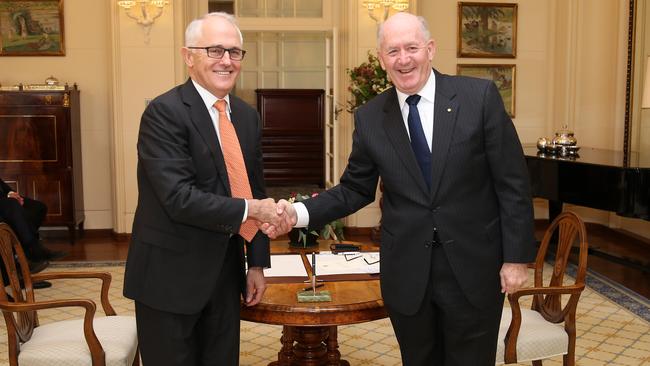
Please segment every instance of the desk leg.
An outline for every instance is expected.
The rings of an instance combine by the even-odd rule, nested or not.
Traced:
[[[349,362],[341,359],[341,355],[338,349],[337,326],[330,326],[329,329],[329,334],[327,340],[327,358],[328,362],[327,365],[342,366],[350,366]]]
[[[328,327],[298,327],[284,326],[282,340],[282,348],[278,355],[278,360],[269,364],[269,366],[319,366],[323,365],[340,366],[350,366],[349,362],[340,359],[340,352],[338,351],[337,334],[337,330],[336,326]]]
[[[269,366],[289,366],[294,357],[293,350],[293,346],[294,340],[292,332],[293,327],[283,326],[283,330],[281,339],[282,347],[278,355],[278,361],[270,363]]]

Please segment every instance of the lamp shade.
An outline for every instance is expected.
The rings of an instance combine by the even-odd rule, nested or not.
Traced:
[[[642,108],[650,108],[650,55],[647,59],[645,71],[645,79],[643,93],[642,104]]]

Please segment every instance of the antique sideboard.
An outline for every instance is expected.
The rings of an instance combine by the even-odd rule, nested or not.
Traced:
[[[43,202],[48,206],[48,212],[44,226],[67,226],[70,231],[72,241],[76,236],[76,227],[83,231],[84,213],[82,178],[79,91],[76,86],[26,89],[22,87],[11,90],[0,90],[0,177],[18,193]]]

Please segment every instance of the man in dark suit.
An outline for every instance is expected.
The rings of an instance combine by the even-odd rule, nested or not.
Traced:
[[[23,248],[27,257],[30,261],[30,268],[34,273],[36,269],[44,269],[47,265],[47,260],[57,259],[66,255],[68,253],[50,250],[43,246],[38,231],[46,216],[47,212],[47,206],[42,202],[23,196],[13,190],[10,186],[0,179],[0,221],[6,222],[12,229],[15,233]]]
[[[212,13],[192,22],[186,30],[185,46],[181,51],[191,79],[154,99],[143,113],[139,130],[137,174],[139,193],[125,273],[124,296],[134,299],[140,349],[144,365],[237,365],[239,353],[239,328],[240,294],[244,293],[245,305],[252,306],[259,302],[265,289],[263,268],[270,266],[269,239],[251,223],[275,219],[275,201],[266,198],[260,145],[261,125],[257,112],[240,99],[230,94],[239,73],[244,54],[242,37],[233,17],[225,13]],[[248,266],[248,273],[244,267],[244,236]]]
[[[381,235],[381,282],[382,294],[401,349],[403,365],[494,365],[498,330],[505,292],[511,292],[524,284],[527,278],[526,263],[534,259],[533,213],[527,170],[519,140],[494,83],[479,79],[445,75],[431,69],[435,46],[424,19],[407,13],[398,13],[381,25],[378,37],[378,56],[395,87],[384,92],[356,110],[352,151],[339,185],[311,199],[290,206],[284,201],[278,202],[278,213],[286,211],[291,219],[279,227],[265,224],[263,228],[271,237],[288,230],[290,225],[319,227],[333,219],[350,214],[374,201],[378,177],[383,181],[383,201]]]

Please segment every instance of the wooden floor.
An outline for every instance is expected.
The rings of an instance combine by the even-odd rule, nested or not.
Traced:
[[[588,268],[650,299],[650,241],[645,240],[595,224],[588,224],[587,229],[590,252],[588,263]],[[60,261],[104,261],[125,260],[128,252],[128,238],[116,238],[107,230],[87,230],[82,237],[77,239],[75,243],[71,244],[66,231],[59,231],[55,232],[49,231],[44,233],[44,243],[51,249],[68,251],[69,255]],[[544,230],[548,224],[546,221],[536,221],[536,238],[541,239]],[[365,235],[349,236],[345,239],[363,242],[371,242],[369,236]]]

